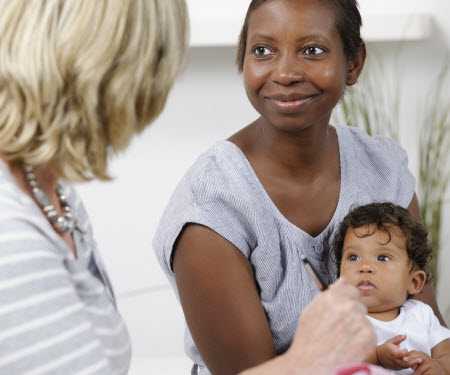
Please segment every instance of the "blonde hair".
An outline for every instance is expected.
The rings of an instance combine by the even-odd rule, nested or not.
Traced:
[[[24,162],[35,166],[50,164],[63,177],[70,180],[108,179],[107,166],[110,155],[126,148],[134,134],[141,131],[161,113],[170,89],[182,64],[187,43],[187,9],[183,0],[0,0],[0,153],[10,162]]]

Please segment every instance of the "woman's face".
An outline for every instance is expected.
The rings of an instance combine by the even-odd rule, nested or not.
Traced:
[[[249,19],[247,41],[243,70],[246,91],[251,103],[266,121],[281,130],[288,131],[302,130],[315,124],[328,124],[331,113],[343,94],[348,78],[348,66],[340,36],[336,28],[335,14],[332,8],[317,0],[273,0],[265,3],[253,11]]]

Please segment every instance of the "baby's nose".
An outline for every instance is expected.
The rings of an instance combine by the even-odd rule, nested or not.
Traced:
[[[371,263],[367,262],[363,262],[361,265],[360,269],[360,273],[372,273],[374,272],[374,268]]]

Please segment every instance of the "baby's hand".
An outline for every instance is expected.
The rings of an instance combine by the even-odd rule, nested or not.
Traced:
[[[381,345],[377,346],[376,351],[377,359],[380,365],[386,369],[397,370],[408,368],[410,367],[409,363],[403,359],[410,353],[406,350],[399,347],[400,343],[406,339],[406,335],[397,335],[387,341]]]
[[[409,363],[409,367],[415,370],[414,375],[445,375],[446,373],[444,369],[441,365],[438,360],[432,358],[426,354],[422,352],[415,351],[411,351],[405,356],[404,360]]]

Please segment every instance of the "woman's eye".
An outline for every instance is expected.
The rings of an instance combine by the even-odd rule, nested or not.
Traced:
[[[315,46],[313,46],[305,48],[303,53],[308,56],[319,56],[325,53],[325,50],[319,47]]]
[[[265,57],[271,54],[272,52],[268,47],[262,46],[258,46],[254,48],[253,49],[253,54],[257,57]]]
[[[385,262],[389,260],[389,256],[385,255],[378,255],[377,258],[378,261]]]

